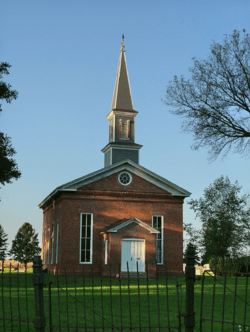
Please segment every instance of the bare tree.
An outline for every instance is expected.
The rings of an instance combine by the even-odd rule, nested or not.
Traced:
[[[211,45],[211,52],[207,60],[198,60],[193,57],[194,66],[189,69],[192,74],[192,78],[187,80],[182,76],[179,79],[176,75],[172,81],[170,81],[166,91],[166,104],[175,108],[175,110],[170,110],[171,113],[184,117],[185,119],[182,126],[184,132],[194,132],[194,140],[193,149],[197,149],[201,147],[205,147],[209,149],[209,160],[213,161],[222,153],[223,159],[231,149],[236,152],[242,155],[248,155],[250,151],[250,59],[250,36],[244,32],[242,38],[239,32],[235,30],[232,35],[226,36],[222,45],[215,42]]]

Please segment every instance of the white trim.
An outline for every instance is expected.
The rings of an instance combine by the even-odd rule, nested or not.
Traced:
[[[56,246],[56,264],[58,264],[58,249],[59,235],[59,223],[57,223],[57,231]]]
[[[128,159],[126,159],[112,165],[103,168],[79,178],[64,184],[52,191],[38,206],[40,208],[59,191],[63,191],[69,189],[70,186],[73,192],[77,190],[77,189],[107,177],[125,169],[162,189],[166,191],[174,196],[184,197],[190,197],[191,193],[162,177],[138,164]]]
[[[50,227],[48,230],[48,244],[47,257],[46,262],[47,260],[47,264],[49,264],[49,260],[50,256],[49,258],[50,254],[50,239],[51,241],[50,237],[51,233],[50,235]]]
[[[134,123],[133,121],[134,125],[134,131],[133,133],[134,137],[133,135],[134,143],[136,141],[135,138],[135,116],[134,118]]]
[[[104,262],[106,266],[108,263],[108,240],[105,240],[105,255]]]
[[[79,264],[92,264],[93,252],[93,213],[85,212],[81,213],[80,214],[80,235],[79,252]],[[82,215],[85,215],[83,214],[87,215],[91,215],[91,226],[90,243],[90,261],[88,262],[81,262],[81,248],[82,230]]]
[[[125,221],[117,226],[115,226],[108,230],[107,232],[116,232],[120,229],[124,227],[129,225],[129,224],[134,222],[138,224],[139,226],[143,227],[152,233],[159,233],[159,231],[155,230],[155,229],[144,222],[136,218],[132,218],[126,221]],[[101,232],[102,235],[105,232]]]
[[[164,219],[163,215],[152,215],[152,228],[153,226],[153,218],[156,217],[161,217],[161,263],[157,263],[157,265],[163,265],[164,261],[163,262],[164,256]],[[156,240],[157,242],[157,237]]]
[[[118,178],[119,183],[125,186],[127,186],[131,184],[132,180],[132,176],[129,172],[125,171],[121,171],[123,172],[119,173]],[[129,182],[125,184],[120,181],[120,176],[124,173],[128,174],[130,178]]]
[[[115,139],[115,124],[116,126],[115,121],[115,115],[112,120],[113,122],[113,142],[117,141]]]
[[[53,264],[53,260],[54,248],[54,225],[52,225],[52,231],[51,246],[51,264]]]
[[[44,235],[43,250],[43,264],[46,264],[46,229],[44,229]]]
[[[111,109],[107,116],[105,117],[109,120],[113,117],[117,115],[119,115],[120,117],[120,115],[128,117],[136,117],[138,113],[139,112],[134,110],[126,111],[121,109],[117,110],[115,109]]]
[[[114,149],[119,149],[130,150],[134,150],[138,151],[140,149],[133,148],[127,147],[129,148],[119,147],[110,147]]]

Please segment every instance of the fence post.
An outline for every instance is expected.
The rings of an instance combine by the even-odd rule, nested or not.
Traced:
[[[187,258],[185,276],[186,274],[186,313],[184,314],[185,332],[193,332],[195,324],[194,300],[194,289],[195,275],[194,256],[195,250],[192,244],[188,244],[187,254]]]
[[[44,277],[44,273],[43,273],[41,257],[39,256],[34,256],[33,265],[33,273],[32,280],[34,285],[35,299],[35,314],[34,325],[36,329],[37,332],[45,332],[46,320],[44,313],[44,304],[43,295]]]

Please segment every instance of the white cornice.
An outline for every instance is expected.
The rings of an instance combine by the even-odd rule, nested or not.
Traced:
[[[175,196],[182,197],[190,197],[191,193],[175,184],[162,177],[138,164],[128,159],[107,167],[106,167],[84,176],[64,184],[58,187],[39,204],[39,208],[40,207],[53,197],[58,191],[72,190],[77,190],[80,188],[105,178],[116,173],[126,170],[142,178],[152,184]]]
[[[152,233],[159,234],[157,233],[161,233],[159,231],[150,226],[144,222],[136,218],[133,218],[123,222],[122,223],[107,230],[107,232],[111,232],[114,233],[118,231],[120,229],[134,222],[135,223],[146,229]],[[104,231],[100,233],[102,234],[106,232]]]
[[[110,148],[119,149],[127,149],[131,150],[131,149],[135,150],[139,150],[142,146],[142,145],[135,143],[131,143],[115,142],[110,142],[101,150],[103,153],[107,152]]]
[[[134,118],[138,113],[137,111],[133,111],[119,110],[111,110],[107,116],[105,117],[109,120],[111,120],[114,116],[118,115],[119,116],[123,115],[122,116],[130,117]]]

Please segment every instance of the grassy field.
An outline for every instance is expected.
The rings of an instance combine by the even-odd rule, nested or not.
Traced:
[[[96,281],[85,280],[83,285],[83,280],[75,282],[71,281],[65,282],[65,277],[60,277],[59,289],[56,283],[51,283],[52,325],[66,325],[87,327],[87,331],[104,331],[103,328],[89,328],[95,326],[106,326],[105,331],[112,331],[111,326],[149,326],[178,326],[178,316],[177,288],[179,292],[179,304],[181,313],[185,313],[185,276],[178,277],[178,283],[181,287],[176,288],[176,280],[168,279],[167,284],[165,279],[155,280],[139,280],[139,287],[137,280],[130,281],[117,279],[112,281],[112,286],[109,280]],[[35,313],[34,289],[31,279],[26,279],[8,278],[0,278],[0,316],[33,320]],[[227,277],[226,282],[228,288],[225,295],[225,305],[224,320],[232,322],[234,314],[234,300],[235,302],[235,322],[243,323],[244,319],[246,278],[242,277],[237,279],[237,294],[240,298],[234,296],[236,277]],[[215,300],[213,305],[214,278],[206,276],[204,291],[203,317],[212,318],[212,307],[214,319],[221,320],[223,311],[223,302],[224,288],[220,283],[224,283],[224,277],[217,277],[215,289]],[[5,331],[19,331],[20,326],[22,331],[35,331],[32,323],[20,323],[16,321],[5,321]],[[199,331],[199,327],[201,292],[201,281],[195,281],[195,302],[196,322],[195,331]],[[44,296],[45,314],[47,322],[45,331],[49,331],[49,295],[47,286],[44,290]],[[211,322],[202,322],[202,332],[211,331]],[[53,275],[45,274],[45,283],[57,279]],[[222,331],[222,323],[214,323],[213,331]],[[224,324],[223,331],[233,331],[233,326],[229,324]],[[250,306],[247,304],[247,324],[250,325]],[[61,328],[62,331],[76,331],[76,328]],[[0,331],[4,331],[4,322],[0,320]],[[177,331],[174,327],[170,329],[165,328],[161,331]],[[248,286],[248,303],[250,303],[250,286]],[[32,269],[28,269],[27,276],[32,276]],[[182,331],[185,331],[183,322],[185,318],[181,318],[182,324]],[[151,328],[151,332],[160,330],[157,328]],[[141,331],[149,331],[149,328],[142,328]],[[239,331],[239,327],[235,326],[234,331]],[[52,331],[60,331],[57,326]],[[131,331],[128,327],[122,331]],[[139,328],[133,328],[133,331],[139,331]],[[8,275],[8,270],[6,269],[4,275]],[[16,272],[11,272],[12,276],[16,275]],[[18,274],[24,277],[24,272]],[[72,276],[68,276],[68,280],[73,278]],[[80,331],[86,331],[83,327]]]

